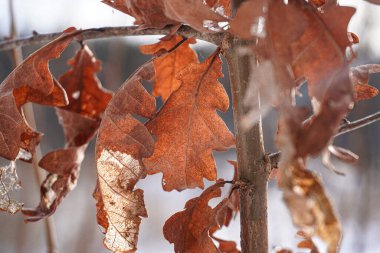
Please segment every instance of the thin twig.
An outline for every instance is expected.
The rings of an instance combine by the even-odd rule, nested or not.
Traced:
[[[103,38],[123,36],[155,35],[166,35],[172,33],[172,26],[168,26],[164,28],[160,29],[156,29],[152,28],[148,29],[140,29],[136,26],[125,26],[123,27],[109,27],[97,28],[85,29],[82,34],[81,39],[86,40]],[[24,38],[4,40],[0,42],[0,51],[9,50],[16,47],[20,47],[37,44],[49,42],[60,36],[63,33],[51,33],[49,34],[37,34]],[[187,38],[194,38],[210,42],[216,45],[220,45],[223,37],[223,33],[201,33],[188,26],[181,26],[176,33]]]
[[[52,216],[44,220],[46,232],[46,236],[48,247],[48,253],[58,253],[57,246],[57,240],[55,234],[54,222]],[[37,184],[41,185],[43,181],[43,176],[39,167],[38,164],[39,159],[42,157],[40,146],[37,146],[35,154],[32,161],[32,166],[35,173]],[[36,124],[34,116],[33,108],[31,103],[27,103],[29,104],[24,105],[22,109],[28,123],[32,128],[36,129]],[[11,26],[10,24],[11,32],[11,38],[17,38],[17,31],[15,23],[15,17],[13,5],[13,1],[9,0],[9,9],[11,21]],[[14,63],[14,67],[16,67],[22,63],[23,59],[22,52],[21,48],[16,46],[12,48],[12,56]]]
[[[334,137],[340,136],[341,135],[358,129],[364,127],[368,125],[376,122],[380,120],[380,111],[375,113],[368,116],[355,121],[346,123],[341,125],[337,134],[334,135]],[[272,169],[278,167],[278,165],[280,158],[281,152],[277,152],[269,155],[270,160]]]

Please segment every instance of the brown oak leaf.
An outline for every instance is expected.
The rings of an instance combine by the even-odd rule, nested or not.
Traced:
[[[336,253],[339,247],[342,233],[340,223],[336,215],[332,205],[324,190],[323,186],[319,178],[312,172],[305,168],[305,162],[301,159],[291,159],[287,165],[287,169],[285,170],[280,166],[278,181],[281,188],[284,193],[284,200],[291,214],[293,222],[296,226],[296,227],[308,232],[307,233],[310,237],[316,235],[326,242],[328,249],[328,253]]]
[[[206,32],[214,31],[214,29],[220,29],[218,22],[222,22],[227,20],[227,18],[217,13],[201,0],[188,0],[190,1],[174,0],[169,1],[163,0],[103,0],[104,3],[125,13],[134,17],[136,20],[135,24],[140,25],[140,28],[162,28],[167,25],[173,25],[188,24],[199,31]]]
[[[106,110],[99,131],[96,146],[96,154],[98,177],[98,187],[94,194],[97,201],[97,219],[100,225],[104,227],[105,231],[104,243],[107,248],[115,252],[135,252],[138,238],[139,225],[142,217],[147,217],[143,196],[143,190],[135,189],[135,185],[144,173],[144,167],[142,163],[142,159],[151,155],[154,149],[154,141],[151,135],[144,125],[131,115],[139,115],[146,118],[152,118],[155,113],[155,99],[144,89],[141,80],[151,80],[154,74],[153,63],[149,62],[142,66],[127,80],[113,97]]]
[[[39,49],[23,61],[2,83],[0,87],[0,156],[10,160],[15,160],[18,155],[20,148],[34,155],[36,145],[38,145],[42,135],[31,128],[27,123],[21,111],[22,105],[29,102],[50,106],[63,106],[67,104],[67,98],[64,90],[58,82],[54,79],[49,70],[48,63],[51,59],[59,57],[63,50],[67,47],[74,37],[82,33],[72,28],[66,30],[60,37]]]
[[[199,63],[198,58],[196,52],[190,48],[190,44],[194,44],[196,40],[192,39],[187,39],[187,40],[170,53],[163,56],[157,58],[153,61],[156,73],[155,82],[152,93],[155,96],[161,96],[165,102],[173,92],[179,88],[181,82],[177,78],[177,74],[191,63]],[[140,51],[145,54],[150,54],[154,55],[163,51],[167,52],[184,39],[178,35],[174,35],[170,38],[151,45],[140,46]]]
[[[92,139],[100,124],[102,114],[113,94],[102,88],[100,81],[97,79],[96,74],[100,69],[100,62],[96,60],[93,54],[87,46],[85,44],[68,63],[73,67],[69,71],[60,77],[59,81],[67,93],[69,102],[67,106],[56,109],[60,123],[63,127],[65,135],[66,143],[65,148],[53,151],[45,155],[39,162],[39,166],[45,169],[49,173],[41,186],[41,200],[38,206],[34,209],[23,209],[23,213],[28,216],[27,221],[36,221],[42,218],[53,214],[58,206],[68,193],[74,189],[78,179],[80,168],[88,142]]]
[[[378,89],[368,84],[369,80],[369,75],[372,74],[379,73],[380,71],[380,65],[376,64],[369,64],[365,65],[362,65],[354,67],[351,68],[351,79],[354,85],[355,93],[355,99],[356,101],[367,100],[372,98],[378,95],[379,92]]]
[[[312,239],[312,238],[302,231],[298,231],[297,234],[299,236],[302,238],[302,241],[297,244],[297,247],[300,248],[306,249],[310,249],[310,252],[308,253],[318,253],[320,252],[315,244]]]
[[[150,121],[146,125],[150,132],[157,137],[154,153],[151,157],[143,160],[148,174],[163,173],[163,178],[162,182],[164,190],[169,191],[175,189],[179,191],[189,188],[204,187],[203,178],[210,180],[217,180],[215,162],[212,154],[213,150],[222,151],[234,146],[234,137],[216,111],[217,109],[225,112],[230,104],[224,87],[216,80],[222,77],[221,66],[221,61],[217,52],[200,64],[191,64],[178,75],[181,85],[177,91],[173,93],[155,117]]]
[[[163,229],[165,238],[171,243],[174,243],[174,251],[177,253],[196,253],[200,252],[209,253],[216,253],[220,252],[212,240],[211,234],[215,232],[215,227],[223,226],[225,214],[225,208],[228,202],[227,198],[223,199],[216,207],[212,208],[208,205],[209,200],[221,196],[221,191],[220,187],[224,186],[224,182],[218,182],[205,190],[201,195],[188,201],[185,205],[185,210],[177,213],[172,216],[166,221]]]

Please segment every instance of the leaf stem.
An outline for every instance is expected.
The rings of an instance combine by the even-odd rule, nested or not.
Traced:
[[[172,33],[172,26],[168,26],[164,28],[160,29],[156,29],[152,28],[148,29],[141,29],[137,26],[124,26],[122,27],[108,27],[85,29],[82,34],[81,40],[86,40],[104,38],[112,37],[129,36],[154,35],[167,35]],[[57,33],[41,34],[35,34],[31,36],[23,38],[15,38],[7,39],[0,41],[0,51],[12,49],[16,47],[20,47],[32,45],[49,42],[59,37],[62,33],[58,31]],[[188,26],[181,26],[176,33],[184,37],[189,38],[194,38],[210,42],[216,45],[220,45],[223,39],[224,33],[201,33]]]
[[[55,234],[55,228],[53,219],[54,218],[50,217],[44,220],[45,225],[47,242],[48,246],[48,253],[58,253],[57,246],[57,240]],[[41,174],[41,170],[38,165],[38,162],[42,155],[40,146],[36,146],[36,153],[33,157],[32,164],[33,169],[35,173],[36,180],[39,185],[41,185],[43,181],[43,175]],[[31,103],[27,103],[29,104],[24,105],[22,109],[24,113],[26,119],[28,123],[32,128],[36,129],[36,124],[34,116],[33,108]],[[15,23],[15,17],[13,5],[13,1],[9,0],[9,9],[11,21],[10,29],[11,31],[11,38],[17,38],[17,31]],[[12,55],[14,66],[16,67],[21,64],[23,60],[22,51],[20,47],[16,46],[12,48]]]

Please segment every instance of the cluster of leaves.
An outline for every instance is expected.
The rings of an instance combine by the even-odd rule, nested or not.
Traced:
[[[349,68],[355,55],[351,46],[358,42],[357,35],[347,32],[347,26],[354,12],[354,8],[338,6],[334,0],[290,0],[286,2],[274,0],[248,0],[242,3],[232,18],[230,0],[170,0],[104,0],[103,2],[135,18],[140,29],[170,26],[171,32],[156,44],[141,46],[141,53],[153,55],[152,59],[141,66],[125,81],[114,95],[103,88],[96,76],[101,66],[84,43],[69,64],[73,67],[56,81],[48,69],[49,60],[57,58],[73,39],[81,40],[81,31],[70,28],[58,38],[31,55],[4,80],[0,87],[0,156],[12,161],[10,165],[1,169],[0,179],[2,183],[0,209],[14,213],[22,208],[22,204],[10,199],[9,193],[19,186],[14,164],[15,159],[31,161],[42,135],[29,127],[23,115],[22,106],[29,102],[55,107],[66,138],[66,147],[46,154],[38,163],[48,174],[41,187],[41,201],[35,209],[23,208],[28,221],[35,221],[53,214],[65,196],[75,187],[87,144],[97,132],[96,159],[98,178],[94,196],[97,201],[97,221],[105,230],[104,246],[115,252],[135,252],[141,218],[147,216],[142,189],[136,189],[136,183],[145,176],[158,173],[163,173],[162,186],[165,191],[182,190],[198,187],[204,188],[203,179],[217,182],[198,197],[187,201],[184,210],[173,215],[164,225],[164,237],[173,244],[175,252],[238,252],[236,243],[216,238],[214,233],[224,225],[228,226],[232,217],[238,210],[237,191],[233,192],[212,209],[208,204],[209,200],[220,196],[226,181],[218,181],[217,171],[212,152],[225,150],[234,147],[234,137],[216,111],[225,112],[229,106],[228,95],[218,80],[222,77],[220,53],[229,49],[227,43],[201,63],[190,46],[196,40],[175,35],[176,30],[184,23],[203,33],[224,32],[226,38],[254,41],[243,51],[252,56],[252,74],[245,102],[248,112],[242,123],[246,128],[250,127],[265,109],[274,106],[280,113],[277,142],[282,154],[276,178],[294,222],[304,239],[299,246],[318,252],[310,237],[318,236],[327,243],[329,253],[337,252],[341,237],[340,223],[317,175],[306,167],[308,157],[322,154],[325,165],[334,170],[329,158],[331,154],[346,161],[354,161],[358,158],[348,151],[331,145],[335,133],[356,102],[376,96],[378,91],[368,84],[369,74],[379,72],[380,67],[375,64]],[[306,80],[309,86],[309,94],[313,103],[313,112],[308,112],[294,104],[294,93]],[[152,96],[145,89],[142,82],[155,80]],[[258,102],[251,96],[259,91],[261,95],[262,108],[257,108]],[[161,97],[165,104],[156,111],[156,97]],[[135,118],[136,114],[146,119],[145,123]],[[233,183],[239,178],[236,171]],[[237,172],[238,163],[233,163]]]

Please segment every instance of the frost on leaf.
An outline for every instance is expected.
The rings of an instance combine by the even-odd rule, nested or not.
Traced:
[[[23,204],[11,198],[10,194],[14,191],[20,190],[21,186],[16,170],[16,162],[12,161],[7,165],[0,168],[0,210],[8,212],[12,214],[16,213],[22,208]]]
[[[195,44],[195,39],[187,39],[187,40],[170,53],[157,58],[153,61],[156,73],[155,77],[155,81],[152,93],[155,96],[161,96],[165,102],[171,94],[178,89],[181,83],[177,76],[178,73],[190,64],[194,63],[198,63],[198,58],[196,52],[190,48],[190,44]],[[157,54],[168,51],[174,47],[184,39],[178,35],[173,35],[170,39],[166,39],[151,45],[140,46],[140,51],[145,54]]]
[[[62,52],[76,36],[82,33],[72,28],[66,30],[60,37],[46,45],[32,54],[19,65],[2,83],[0,87],[0,156],[10,160],[15,160],[20,149],[22,149],[34,155],[36,144],[37,146],[41,138],[41,134],[30,128],[26,121],[20,107],[29,102],[50,106],[63,106],[67,104],[67,100],[65,92],[59,83],[54,79],[49,70],[48,63],[51,59],[58,58]]]
[[[79,175],[81,164],[84,158],[84,154],[89,141],[91,140],[100,125],[101,117],[108,103],[113,94],[102,88],[100,81],[97,79],[96,74],[100,69],[100,63],[94,56],[87,46],[84,45],[68,63],[73,67],[69,71],[60,77],[59,80],[65,90],[66,90],[69,102],[67,106],[56,109],[59,121],[64,130],[66,142],[65,148],[53,151],[45,155],[39,162],[39,166],[49,172],[41,187],[41,200],[38,206],[34,209],[23,209],[23,213],[28,216],[27,221],[36,221],[42,218],[53,214],[58,206],[70,191],[75,188]]]
[[[97,221],[105,230],[105,236],[104,243],[107,248],[115,252],[135,252],[138,239],[139,225],[142,217],[147,217],[143,197],[143,191],[135,188],[135,184],[144,174],[144,168],[142,164],[142,158],[152,155],[154,147],[154,140],[144,125],[131,115],[138,115],[147,118],[152,118],[155,113],[155,99],[144,89],[141,80],[151,80],[154,74],[153,64],[149,62],[142,66],[126,81],[114,96],[106,109],[99,131],[96,144],[96,157],[98,176],[98,185],[93,197],[97,200]]]
[[[154,153],[151,157],[143,160],[148,174],[163,173],[163,188],[167,191],[176,190],[180,191],[187,188],[204,187],[203,179],[216,180],[217,177],[215,163],[212,153],[213,150],[222,151],[234,146],[234,137],[215,110],[220,110],[224,112],[228,109],[229,103],[228,97],[224,88],[217,80],[222,77],[221,66],[221,60],[216,52],[201,64],[191,64],[177,75],[182,85],[169,98],[155,117],[146,124],[150,132],[157,137]]]
[[[174,252],[179,253],[196,253],[200,252],[209,253],[221,253],[212,240],[212,235],[215,231],[216,228],[218,228],[224,224],[226,206],[229,203],[227,198],[223,199],[218,205],[212,208],[207,204],[210,200],[221,196],[221,191],[220,187],[224,186],[224,182],[218,182],[205,190],[201,195],[188,201],[185,205],[185,210],[177,213],[172,216],[166,221],[163,229],[165,238],[171,243],[174,243]]]

